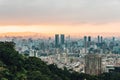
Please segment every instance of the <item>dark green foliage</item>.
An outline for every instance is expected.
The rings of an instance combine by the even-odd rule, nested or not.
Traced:
[[[53,64],[52,64],[48,66],[50,67],[49,68],[52,73],[57,75],[62,77],[60,78],[58,79],[60,80],[71,80],[69,79],[71,76],[71,74],[65,67],[64,70],[57,68],[57,66]]]
[[[105,80],[120,80],[120,73],[116,72],[111,72],[109,73],[104,73],[98,76],[100,78],[98,79]]]
[[[24,68],[27,70],[32,71],[38,71],[38,70],[44,74],[48,73],[46,74],[50,75],[51,74],[49,69],[45,63],[38,58],[32,57],[28,57],[30,58],[26,59]]]
[[[120,73],[105,73],[98,76],[91,76],[86,74],[82,74],[75,72],[71,72],[73,73],[69,72],[65,67],[63,70],[58,68],[57,66],[53,64],[49,65],[48,66],[45,62],[41,61],[41,59],[33,57],[24,57],[24,56],[19,54],[14,48],[14,46],[15,44],[11,42],[0,42],[0,80],[86,80],[84,79],[89,80],[120,80]]]

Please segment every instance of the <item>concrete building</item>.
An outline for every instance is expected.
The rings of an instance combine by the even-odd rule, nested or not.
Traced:
[[[55,47],[58,48],[59,46],[59,34],[55,34]]]
[[[91,43],[91,36],[88,36],[88,47],[90,47]]]
[[[95,75],[101,74],[102,69],[101,68],[101,57],[99,55],[95,54],[87,54],[85,57],[85,72],[86,74]]]
[[[103,37],[101,35],[101,43],[103,43]]]
[[[100,42],[100,36],[98,34],[98,45]]]
[[[65,35],[63,34],[61,34],[61,44],[62,46],[65,42]]]
[[[84,36],[84,43],[85,53],[87,53],[87,36]]]

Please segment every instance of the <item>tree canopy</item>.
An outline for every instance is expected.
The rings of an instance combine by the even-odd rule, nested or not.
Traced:
[[[26,57],[20,54],[16,51],[14,47],[16,45],[12,42],[0,42],[0,80],[86,80],[84,79],[89,80],[119,80],[120,78],[120,73],[104,73],[98,76],[91,76],[87,74],[79,73],[75,72],[71,72],[65,68],[63,69],[59,69],[55,64],[47,65],[45,62],[41,61],[41,59],[34,57]]]

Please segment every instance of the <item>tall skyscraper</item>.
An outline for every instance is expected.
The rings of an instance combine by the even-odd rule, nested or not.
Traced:
[[[87,36],[84,36],[84,43],[85,53],[87,53]]]
[[[88,42],[91,42],[91,36],[88,36]]]
[[[101,35],[101,44],[103,41],[103,37]]]
[[[115,38],[114,36],[112,41],[115,42]]]
[[[58,48],[59,46],[59,34],[55,34],[55,47]]]
[[[61,44],[62,46],[65,42],[65,35],[63,34],[61,34]]]
[[[85,73],[88,74],[93,75],[97,75],[101,74],[102,69],[101,66],[101,57],[97,54],[87,54],[85,57]]]
[[[98,34],[98,45],[100,42],[100,36]]]
[[[88,36],[88,47],[90,47],[91,43],[91,36]]]

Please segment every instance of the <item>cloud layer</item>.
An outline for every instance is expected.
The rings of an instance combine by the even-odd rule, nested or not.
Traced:
[[[90,23],[104,23],[119,22],[120,20],[120,0],[0,0],[0,24],[9,24],[13,25],[16,24],[27,24],[31,25],[42,24],[73,24]]]

